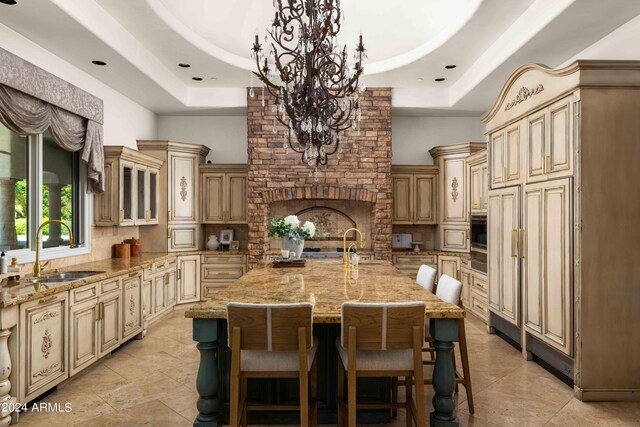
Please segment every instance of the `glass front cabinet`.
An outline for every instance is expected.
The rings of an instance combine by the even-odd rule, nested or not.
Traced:
[[[94,195],[94,217],[96,226],[125,226],[158,224],[159,182],[159,172],[164,162],[163,161],[123,146],[105,146],[104,151],[105,175],[104,173],[105,193]]]

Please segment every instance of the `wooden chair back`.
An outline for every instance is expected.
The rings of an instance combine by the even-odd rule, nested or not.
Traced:
[[[342,323],[341,344],[345,349],[349,349],[349,328],[354,326],[357,330],[356,341],[356,349],[369,350],[386,350],[409,349],[414,347],[413,326],[420,326],[422,336],[420,340],[424,340],[425,302],[392,303],[357,303],[351,302],[342,304]]]
[[[312,323],[313,307],[312,303],[288,304],[263,304],[229,303],[227,309],[229,347],[232,348],[233,332],[234,328],[239,327],[241,338],[240,350],[275,351],[287,351],[298,350],[298,329],[304,327],[305,331],[307,347],[311,347],[313,343],[312,334]]]

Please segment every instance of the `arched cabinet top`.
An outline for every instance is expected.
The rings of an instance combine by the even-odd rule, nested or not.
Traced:
[[[581,87],[640,86],[640,61],[613,61],[591,60],[578,60],[563,68],[553,70],[541,64],[526,64],[515,70],[507,80],[499,94],[496,101],[483,120],[486,125],[487,133],[511,121],[523,116],[548,103]]]

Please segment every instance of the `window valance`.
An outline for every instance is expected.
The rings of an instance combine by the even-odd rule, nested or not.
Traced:
[[[104,192],[104,179],[103,130],[102,126],[103,116],[103,106],[101,100],[26,61],[0,48],[0,122],[16,133],[25,134],[40,134],[50,127],[53,136],[59,146],[70,152],[81,151],[81,158],[88,164],[88,191],[94,193]]]

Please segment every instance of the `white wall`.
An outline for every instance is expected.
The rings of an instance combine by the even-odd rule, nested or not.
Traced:
[[[104,104],[104,145],[123,145],[135,148],[137,139],[155,139],[156,117],[154,113],[134,102],[125,96],[45,49],[4,25],[0,24],[0,47],[26,60],[103,100]]]
[[[247,163],[248,159],[247,146],[247,116],[158,116],[157,125],[157,139],[167,139],[205,145],[211,149],[207,159],[215,163]]]
[[[429,117],[393,116],[392,129],[392,147],[393,153],[392,164],[405,164],[428,165],[433,164],[433,160],[428,151],[435,146],[471,142],[484,142],[484,125],[478,117]]]
[[[639,15],[590,46],[561,65],[564,66],[571,64],[575,59],[601,59],[624,60],[640,60],[640,46],[638,42],[640,39],[640,15]]]

